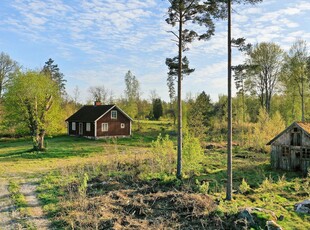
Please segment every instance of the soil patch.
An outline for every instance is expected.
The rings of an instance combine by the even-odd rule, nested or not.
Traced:
[[[9,226],[13,224],[13,222],[11,218],[11,212],[13,211],[14,207],[12,204],[10,197],[10,194],[8,190],[8,184],[7,180],[0,178],[0,229],[8,229]]]

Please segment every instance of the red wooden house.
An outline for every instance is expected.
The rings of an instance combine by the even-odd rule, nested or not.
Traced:
[[[131,135],[131,128],[132,118],[119,108],[115,105],[101,105],[95,102],[95,105],[88,105],[84,106],[66,120],[67,124],[68,131],[68,135],[83,136],[91,138],[114,137],[125,137]]]

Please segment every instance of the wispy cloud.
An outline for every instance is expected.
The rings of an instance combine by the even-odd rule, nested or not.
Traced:
[[[25,44],[30,43],[43,47],[48,47],[54,51],[53,55],[57,55],[65,62],[71,63],[66,72],[68,84],[72,84],[76,81],[85,86],[93,85],[103,82],[116,91],[122,92],[124,74],[131,68],[140,80],[145,92],[155,87],[161,95],[167,95],[165,58],[176,56],[178,47],[170,40],[174,37],[166,31],[173,29],[166,22],[168,1],[144,0],[72,0],[68,1],[60,0],[7,0],[5,5],[6,9],[0,11],[0,32],[12,34]],[[310,41],[310,32],[307,28],[310,21],[310,2],[306,0],[288,1],[269,0],[255,6],[243,5],[234,5],[233,20],[233,38],[245,37],[248,42],[255,43],[264,41],[277,43],[287,50],[292,43],[299,38]],[[188,78],[184,80],[185,91],[197,92],[202,90],[209,91],[216,98],[216,93],[225,93],[227,69],[226,65],[227,43],[227,26],[225,21],[218,21],[215,34],[209,41],[201,42],[196,41],[190,45],[190,51],[184,54],[189,57],[191,66],[197,70]],[[242,62],[244,58],[234,49],[234,63]]]

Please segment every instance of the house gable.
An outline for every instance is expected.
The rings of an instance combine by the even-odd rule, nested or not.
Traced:
[[[301,136],[302,140],[300,140],[304,143],[308,143],[309,141],[309,147],[310,145],[310,124],[308,123],[298,122],[294,122],[284,130],[266,144],[269,145],[274,145],[285,144],[290,145],[291,139],[291,134],[294,129],[298,129],[295,131],[297,132],[297,130],[300,131],[302,135]]]
[[[116,106],[115,106],[99,118],[96,121],[96,137],[118,136],[127,136],[131,135],[131,119],[128,115],[124,113]],[[117,114],[117,117],[112,116],[112,112],[114,114],[116,110]]]

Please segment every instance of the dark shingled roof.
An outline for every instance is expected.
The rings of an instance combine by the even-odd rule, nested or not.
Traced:
[[[85,105],[79,110],[67,119],[66,121],[74,121],[89,122],[93,122],[105,113],[114,107],[116,105],[96,105],[98,106],[90,105]]]

